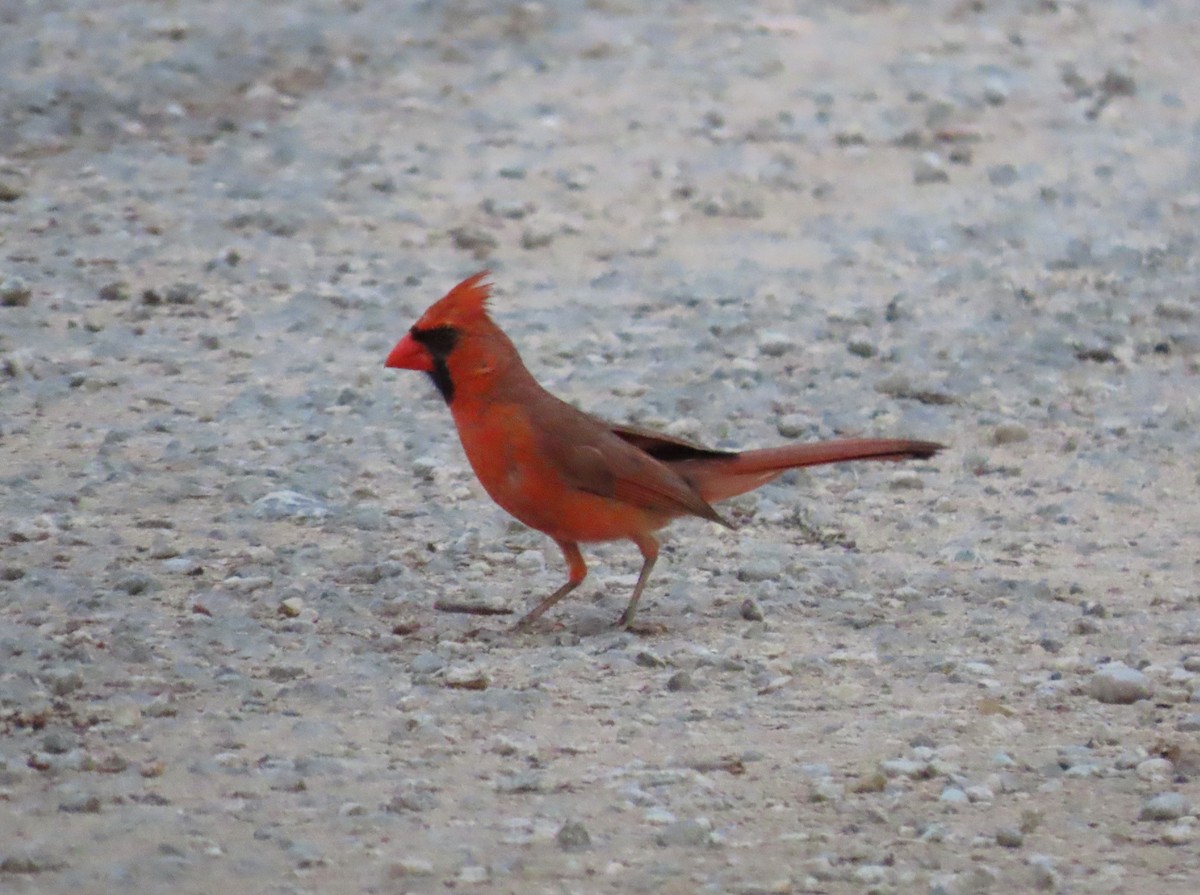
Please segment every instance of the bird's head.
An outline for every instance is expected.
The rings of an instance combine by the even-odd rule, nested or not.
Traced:
[[[499,341],[512,347],[489,318],[487,306],[491,285],[483,281],[489,276],[489,271],[481,271],[462,281],[429,308],[392,349],[385,361],[385,367],[418,370],[428,374],[448,404],[453,402],[458,380],[464,376],[486,374],[497,367],[489,355],[496,354],[494,349],[489,351],[489,342]],[[489,340],[470,339],[482,335],[494,336]],[[473,341],[477,343],[473,348],[466,343]]]

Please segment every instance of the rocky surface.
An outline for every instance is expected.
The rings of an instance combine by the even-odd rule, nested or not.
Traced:
[[[364,892],[969,893],[995,891],[1193,893],[1200,873],[1200,602],[1196,580],[1200,311],[1200,33],[1188,2],[522,3],[108,3],[0,3],[0,891],[11,892]],[[952,447],[935,461],[797,473],[727,507],[740,528],[677,523],[643,605],[665,632],[644,638],[612,628],[638,568],[629,544],[591,547],[592,578],[530,635],[505,635],[508,619],[443,610],[521,611],[562,581],[558,551],[489,504],[467,470],[446,411],[425,379],[383,370],[382,356],[418,313],[463,275],[493,270],[496,314],[547,387],[598,413],[729,446],[862,433],[938,438]]]

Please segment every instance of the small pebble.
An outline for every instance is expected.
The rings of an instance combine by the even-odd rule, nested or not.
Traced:
[[[436,653],[417,653],[408,664],[408,670],[414,674],[434,674],[446,667],[445,657]]]
[[[890,874],[889,867],[882,864],[869,863],[856,867],[852,875],[854,882],[865,887],[865,891],[879,891],[879,887],[886,882]]]
[[[1190,844],[1195,838],[1195,828],[1189,824],[1178,824],[1170,827],[1163,831],[1161,835],[1164,843],[1173,846],[1180,846]]]
[[[553,229],[535,226],[530,226],[523,231],[520,240],[521,247],[526,250],[532,250],[549,246],[552,242],[555,236],[555,232]]]
[[[304,601],[299,597],[287,597],[279,601],[279,614],[291,618],[296,618],[300,613],[304,611]]]
[[[411,461],[410,467],[414,475],[422,480],[432,482],[439,470],[443,468],[444,464],[439,460],[432,457],[423,456],[418,457]]]
[[[1150,798],[1144,803],[1139,815],[1139,819],[1157,821],[1177,820],[1182,817],[1191,813],[1191,805],[1188,799],[1179,792],[1165,792]]]
[[[498,246],[498,240],[491,232],[477,225],[467,225],[451,229],[450,234],[456,247],[471,252],[476,259],[486,258]]]
[[[132,573],[121,578],[116,585],[117,589],[131,596],[135,596],[154,589],[154,579],[147,575],[140,573]]]
[[[1019,848],[1024,844],[1024,835],[1021,830],[1015,827],[1002,827],[996,831],[995,837],[997,844],[1003,847],[1012,849]]]
[[[1088,692],[1097,701],[1109,704],[1129,704],[1151,697],[1154,691],[1152,683],[1146,675],[1119,662],[1113,662],[1102,666],[1093,673],[1088,685]]]
[[[274,582],[271,577],[262,575],[252,576],[241,576],[235,575],[224,579],[221,583],[226,590],[239,594],[248,594],[269,586]],[[303,601],[298,598],[282,601],[298,607],[297,611],[303,608]]]
[[[991,432],[991,443],[997,446],[1001,445],[1023,442],[1029,439],[1029,430],[1019,423],[1009,422],[998,425]]]
[[[388,870],[388,875],[393,878],[401,878],[409,876],[431,876],[434,872],[433,863],[426,858],[407,856],[391,863]]]
[[[853,340],[848,343],[847,347],[850,354],[863,358],[869,358],[873,357],[878,353],[878,349],[873,343],[863,340]]]
[[[142,712],[140,706],[131,699],[122,699],[114,703],[111,714],[111,721],[114,726],[127,730],[140,727],[142,723]]]
[[[747,598],[741,603],[740,610],[740,615],[742,619],[749,621],[763,621],[764,617],[762,609],[758,602],[751,598]]]
[[[489,684],[489,677],[483,669],[475,666],[455,666],[446,670],[443,680],[445,686],[453,689],[476,690],[485,690]]]
[[[0,581],[15,581],[19,580],[25,576],[26,571],[22,566],[10,564],[0,567]]]
[[[392,813],[421,813],[437,807],[440,801],[435,793],[431,790],[414,785],[409,785],[393,796],[386,805],[386,810]]]
[[[41,747],[47,753],[53,755],[60,755],[68,752],[77,745],[78,741],[76,737],[64,730],[54,730],[45,734],[42,738]]]
[[[254,515],[260,518],[277,520],[286,518],[321,519],[328,515],[328,508],[319,500],[294,491],[272,491],[256,501],[253,506]]]
[[[1041,809],[1035,808],[1027,808],[1022,810],[1019,826],[1020,831],[1025,834],[1030,834],[1037,830],[1044,820],[1044,814]]]
[[[7,307],[24,307],[29,305],[32,295],[32,290],[22,278],[13,276],[0,280],[0,306]]]
[[[1010,164],[1002,164],[989,167],[987,173],[989,181],[993,186],[1004,187],[1009,186],[1016,182],[1018,178],[1018,174],[1016,168]]]
[[[489,198],[483,201],[482,206],[487,213],[510,220],[520,220],[526,217],[534,208],[530,203],[510,200],[497,200]]]
[[[1142,780],[1153,780],[1170,778],[1174,772],[1174,765],[1168,758],[1156,757],[1139,762],[1136,766],[1136,775]]]
[[[666,689],[671,692],[690,692],[698,689],[691,675],[688,671],[682,670],[671,675],[666,684]]]
[[[304,677],[306,673],[303,667],[296,665],[275,664],[267,667],[267,677],[271,680],[277,682],[285,682],[299,679]]]
[[[57,696],[66,696],[82,687],[84,683],[84,678],[80,671],[68,667],[52,668],[41,675],[42,679],[49,687],[52,693]]]
[[[765,557],[761,558],[752,558],[745,561],[737,571],[737,577],[739,581],[748,583],[778,579],[782,575],[783,569],[781,563],[776,560]]]
[[[939,156],[930,152],[922,155],[913,166],[913,182],[917,185],[925,185],[937,183],[944,183],[949,181],[949,177]]]
[[[61,801],[58,806],[58,810],[65,813],[99,813],[101,809],[101,802],[98,796],[93,794],[77,793],[69,796]]]
[[[862,793],[881,792],[886,789],[888,777],[883,771],[878,770],[858,776],[850,785],[850,791],[857,793]]]
[[[970,801],[966,793],[960,788],[951,786],[944,788],[939,797],[939,801],[949,804],[958,805],[966,805]]]
[[[459,872],[457,878],[458,882],[468,885],[479,885],[484,883],[488,880],[490,875],[488,869],[484,866],[476,864],[463,866]]]
[[[194,304],[202,294],[202,288],[197,284],[181,282],[170,285],[165,289],[164,299],[170,304],[183,305]]]
[[[108,773],[113,774],[120,773],[128,769],[130,763],[124,756],[117,752],[113,751],[105,754],[96,760],[93,767],[96,772],[103,773]]]
[[[971,146],[966,144],[958,144],[951,147],[947,157],[949,162],[960,165],[969,165],[973,162],[974,156],[973,150]]]
[[[556,841],[560,849],[567,852],[577,852],[587,850],[591,845],[591,839],[586,827],[579,821],[568,821],[561,827],[556,835]]]
[[[780,436],[785,438],[794,439],[815,435],[819,427],[812,417],[805,414],[796,413],[780,416],[776,423],[776,428]]]
[[[660,846],[697,846],[710,844],[712,837],[710,825],[706,821],[688,818],[676,821],[666,826],[655,835],[655,842]]]
[[[201,573],[203,569],[202,564],[194,558],[184,557],[165,559],[162,564],[162,568],[166,571],[174,574],[193,575],[197,575]]]
[[[758,348],[761,353],[770,357],[780,357],[794,350],[796,342],[794,338],[784,333],[775,331],[765,331],[760,334],[757,341]]]
[[[635,657],[635,662],[638,666],[648,668],[660,668],[665,667],[665,662],[657,656],[647,651],[639,651]]]
[[[487,747],[487,751],[506,757],[516,755],[522,751],[519,743],[503,734],[497,734],[489,740]]]
[[[896,491],[908,491],[923,490],[925,487],[925,480],[918,474],[910,472],[900,472],[893,474],[888,483],[889,490]]]
[[[991,802],[994,798],[994,794],[991,788],[984,784],[970,785],[964,790],[968,798],[972,803],[984,803]]]
[[[45,872],[60,870],[67,866],[66,862],[57,856],[44,852],[22,853],[12,854],[12,845],[5,845],[6,854],[0,857],[0,874],[39,874]]]
[[[518,773],[506,775],[495,782],[494,787],[498,793],[513,794],[542,792],[543,786],[543,774],[534,770],[526,770]]]
[[[657,806],[651,808],[645,812],[644,821],[649,824],[661,826],[665,826],[674,823],[677,819],[675,815],[665,808]]]
[[[1044,855],[1033,855],[1029,859],[1033,887],[1039,891],[1056,891],[1060,888],[1059,875],[1054,865],[1054,858]]]
[[[120,281],[115,281],[104,285],[98,291],[97,296],[102,301],[128,301],[131,294],[128,284]]]
[[[24,196],[28,188],[29,178],[24,172],[16,168],[5,167],[0,169],[0,202],[8,203],[14,202]]]
[[[913,779],[925,779],[932,775],[932,770],[928,762],[902,758],[898,759],[888,759],[880,762],[880,769],[888,778],[905,777]]]
[[[831,778],[824,778],[814,783],[810,791],[810,802],[834,802],[841,801],[845,796],[845,787]],[[856,793],[863,791],[855,789]]]

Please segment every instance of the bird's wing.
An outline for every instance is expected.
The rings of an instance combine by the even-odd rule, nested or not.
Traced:
[[[689,459],[701,459],[736,456],[736,452],[718,450],[709,448],[690,441],[653,430],[627,424],[609,424],[610,432],[658,460],[665,462]]]
[[[673,516],[694,515],[725,525],[729,525],[678,473],[627,443],[614,438],[600,443],[573,444],[565,448],[560,455],[562,475],[567,483],[583,491]]]

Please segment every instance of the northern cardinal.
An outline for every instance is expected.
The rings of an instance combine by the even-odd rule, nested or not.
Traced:
[[[525,367],[513,343],[488,315],[489,286],[486,271],[468,277],[428,309],[389,353],[385,366],[427,372],[449,407],[468,460],[486,491],[500,506],[523,523],[549,535],[560,546],[568,567],[568,580],[514,624],[514,630],[526,628],[582,582],[588,572],[579,543],[629,539],[637,545],[644,559],[631,599],[617,623],[629,627],[660,549],[654,533],[678,516],[695,516],[732,527],[710,504],[756,489],[792,468],[847,461],[929,458],[943,447],[936,442],[894,439],[850,439],[736,452],[709,449],[681,439],[630,426],[610,424],[581,411],[544,390]]]

